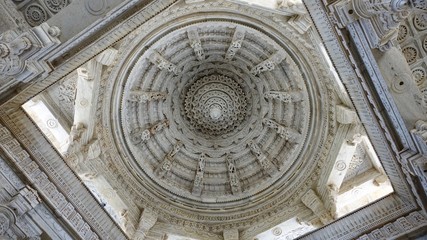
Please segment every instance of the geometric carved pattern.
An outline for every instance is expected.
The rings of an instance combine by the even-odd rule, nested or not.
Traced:
[[[246,102],[246,96],[240,85],[232,80],[232,79],[225,76],[217,75],[209,75],[199,80],[192,84],[187,92],[185,100],[185,111],[188,119],[194,127],[202,132],[202,133],[215,136],[222,135],[232,131],[241,124],[247,115]]]
[[[417,57],[417,49],[414,47],[409,46],[402,49],[402,51],[407,62],[410,64],[414,63]]]

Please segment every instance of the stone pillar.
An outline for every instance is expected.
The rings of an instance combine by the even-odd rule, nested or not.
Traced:
[[[136,230],[133,237],[133,240],[144,240],[148,234],[149,231],[154,225],[157,221],[158,216],[157,213],[150,209],[146,208],[147,209],[144,209],[142,215],[141,213],[140,221]]]

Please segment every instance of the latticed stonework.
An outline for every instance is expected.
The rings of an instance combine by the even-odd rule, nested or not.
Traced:
[[[247,118],[247,96],[240,85],[235,81],[228,77],[214,74],[202,78],[190,84],[185,94],[184,108],[185,116],[192,126],[196,131],[206,135],[206,137],[214,136],[214,137],[226,134],[241,126],[243,121]]]

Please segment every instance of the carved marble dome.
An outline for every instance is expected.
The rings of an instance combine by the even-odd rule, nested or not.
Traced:
[[[113,122],[107,138],[112,139],[110,150],[120,156],[115,162],[128,184],[135,189],[136,195],[153,200],[153,207],[163,213],[166,218],[175,217],[197,222],[207,218],[210,226],[224,224],[223,220],[238,221],[267,212],[261,209],[269,204],[279,208],[281,204],[290,204],[309,188],[318,175],[317,167],[329,143],[326,139],[334,135],[334,131],[327,132],[329,121],[327,116],[330,108],[328,90],[316,74],[315,65],[318,71],[323,67],[309,58],[316,53],[298,45],[301,40],[293,34],[284,34],[265,23],[255,24],[239,15],[230,15],[226,21],[207,14],[207,18],[184,16],[178,24],[149,29],[144,29],[145,33],[135,33],[120,53],[118,64],[111,71],[111,95],[105,95],[110,102],[104,111],[107,122]]]

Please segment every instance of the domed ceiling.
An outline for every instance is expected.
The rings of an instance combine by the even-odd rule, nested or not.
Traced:
[[[172,222],[184,222],[218,230],[229,224],[243,225],[264,218],[273,212],[291,206],[313,185],[318,177],[320,164],[324,160],[334,134],[333,103],[334,94],[325,86],[330,80],[325,78],[325,66],[319,63],[318,51],[309,45],[309,37],[301,35],[285,23],[269,20],[239,9],[239,14],[217,6],[210,8],[207,4],[202,15],[200,9],[183,8],[171,13],[166,12],[157,16],[156,20],[132,33],[126,40],[119,52],[117,63],[110,69],[104,95],[103,125],[99,127],[122,182],[134,190],[132,195],[136,201],[159,212],[160,216]]]

